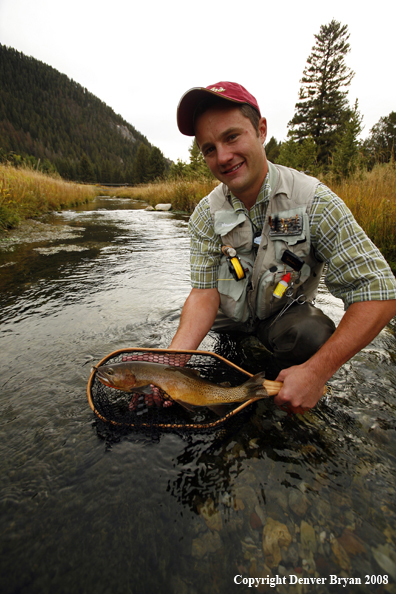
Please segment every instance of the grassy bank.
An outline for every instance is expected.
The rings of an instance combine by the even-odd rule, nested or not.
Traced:
[[[34,217],[52,211],[85,203],[95,198],[97,191],[93,186],[88,186],[67,182],[58,177],[54,177],[28,169],[17,169],[8,165],[0,164],[0,231],[16,226],[20,222],[25,219]]]
[[[99,189],[95,187],[68,182],[35,171],[19,169],[0,164],[0,230],[15,226],[23,219],[37,216],[46,212],[72,206],[90,201],[100,192],[126,198],[141,199],[154,206],[159,203],[171,203],[174,210],[191,213],[200,199],[212,191],[218,182],[203,179],[191,181],[183,180],[162,182],[130,187]],[[358,222],[382,252],[394,271],[396,270],[396,163],[377,165],[371,172],[360,172],[353,177],[339,181],[329,178],[323,181],[346,202]]]
[[[353,213],[358,222],[381,251],[396,273],[396,163],[377,165],[371,172],[360,172],[353,177],[339,181],[329,178],[323,180],[332,190],[344,200]],[[145,200],[152,205],[164,202],[172,204],[174,210],[191,212],[202,197],[208,194],[218,182],[204,181],[170,181],[156,184],[149,184],[131,188],[112,189],[111,193],[118,196]]]
[[[116,189],[112,188],[109,193],[121,197],[126,197],[145,201],[149,204],[153,206],[160,203],[171,203],[173,210],[182,211],[191,213],[202,198],[211,192],[218,183],[217,181],[209,181],[204,179],[191,181],[183,180],[162,182]]]
[[[375,166],[371,172],[362,172],[351,178],[335,182],[331,180],[324,180],[332,190],[343,199],[354,215],[359,224],[378,247],[391,265],[394,272],[396,272],[396,163],[390,163]]]

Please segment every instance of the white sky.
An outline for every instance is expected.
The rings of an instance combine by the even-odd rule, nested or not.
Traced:
[[[181,96],[191,87],[206,86],[224,80],[238,82],[247,88],[257,99],[263,115],[267,117],[269,138],[274,135],[277,141],[286,139],[288,122],[293,116],[303,70],[321,25],[327,24],[334,18],[349,27],[351,51],[345,61],[356,73],[349,91],[350,105],[358,98],[364,126],[362,137],[367,137],[372,126],[381,118],[396,110],[396,79],[393,65],[396,4],[393,0],[377,0],[373,6],[350,0],[335,0],[326,3],[315,0],[284,1],[248,0],[202,0],[189,4],[184,0],[67,0],[0,0],[0,43],[12,47],[53,67],[82,85],[112,108],[163,151],[165,156],[175,161],[179,158],[188,161],[188,149],[193,139],[180,135],[176,125],[176,107]]]

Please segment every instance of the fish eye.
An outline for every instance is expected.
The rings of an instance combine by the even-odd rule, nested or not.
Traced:
[[[108,368],[107,373],[109,375],[114,375],[114,371],[113,368]]]

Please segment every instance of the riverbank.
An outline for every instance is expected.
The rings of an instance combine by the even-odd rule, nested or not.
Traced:
[[[171,203],[173,210],[191,213],[202,197],[210,193],[218,183],[216,180],[185,180],[169,181],[140,185],[135,187],[101,188],[69,182],[30,170],[16,169],[10,166],[0,165],[0,231],[15,227],[22,221],[52,211],[75,206],[93,200],[99,192],[118,197],[142,200],[153,206],[159,203]],[[327,178],[322,180],[338,195],[342,198],[353,213],[357,221],[381,251],[396,275],[396,165],[393,162],[375,166],[371,172],[360,171],[353,177],[342,180]]]
[[[58,177],[51,176],[29,169],[15,168],[9,165],[0,164],[0,231],[16,227],[23,221],[53,211],[71,207],[88,202],[96,197],[98,190],[93,186],[78,184],[66,181]]]
[[[119,197],[136,199],[145,201],[152,206],[161,203],[172,203],[172,210],[182,211],[191,214],[200,200],[211,192],[220,183],[216,180],[208,180],[203,178],[199,180],[177,180],[146,184],[142,184],[138,186],[106,189],[106,193]]]
[[[329,177],[321,179],[333,191],[342,198],[354,215],[358,223],[365,231],[372,241],[376,244],[390,264],[396,275],[396,168],[395,163],[376,165],[372,171],[360,171],[354,176],[347,179],[339,180]],[[144,200],[154,206],[160,202],[172,203],[173,210],[179,210],[191,213],[200,199],[210,193],[218,183],[217,181],[199,180],[190,181],[180,180],[143,185],[135,187],[105,189],[107,193],[120,197],[125,197]]]

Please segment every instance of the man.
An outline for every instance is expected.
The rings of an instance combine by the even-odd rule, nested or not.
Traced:
[[[193,88],[180,99],[177,116],[178,126],[183,135],[194,136],[209,168],[221,184],[199,203],[190,219],[192,290],[183,308],[179,327],[169,348],[196,349],[209,330],[254,333],[273,354],[274,362],[281,370],[276,379],[284,383],[275,400],[276,404],[308,409],[314,407],[323,393],[325,384],[337,369],[371,341],[396,313],[396,285],[394,276],[379,251],[366,236],[342,201],[317,179],[267,161],[264,148],[267,132],[267,124],[254,97],[239,84],[221,81],[206,88]],[[326,285],[334,295],[343,299],[346,311],[337,329],[328,317],[312,305],[321,274],[326,265]]]

